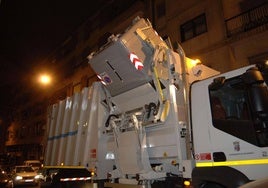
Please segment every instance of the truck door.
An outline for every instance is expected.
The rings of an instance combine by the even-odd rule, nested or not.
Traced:
[[[254,67],[247,67],[236,70],[209,79],[191,84],[191,121],[195,159],[196,165],[192,173],[193,184],[198,187],[209,182],[226,187],[237,187],[249,181],[266,177],[268,173],[268,90],[260,71]]]
[[[216,128],[258,147],[267,147],[268,145],[268,91],[260,72],[256,69],[251,69],[242,75],[227,79],[221,77],[214,80],[214,82],[209,85],[209,93],[211,109],[212,121],[213,126]]]
[[[215,79],[209,86],[209,94],[211,110],[212,124],[210,128],[211,140],[213,147],[212,157],[214,161],[214,166],[222,165],[229,166],[243,172],[249,179],[254,179],[263,174],[253,173],[253,171],[257,172],[259,169],[260,173],[266,164],[267,166],[268,128],[268,91],[261,74],[256,68],[251,68],[241,75],[229,78],[221,77]],[[253,169],[250,173],[248,168]]]

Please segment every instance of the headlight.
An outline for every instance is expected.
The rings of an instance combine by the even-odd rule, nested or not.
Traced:
[[[43,179],[43,175],[39,174],[34,177],[36,179]]]
[[[16,175],[15,180],[22,180],[24,178],[21,176],[17,176]]]

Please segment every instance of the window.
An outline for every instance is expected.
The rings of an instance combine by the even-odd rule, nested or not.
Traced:
[[[207,32],[207,29],[206,18],[205,14],[202,14],[193,19],[189,21],[188,21],[180,26],[181,37],[181,41],[183,42],[193,38],[203,33]]]
[[[267,111],[262,109],[264,109],[268,100],[264,99],[267,97],[267,91],[263,85],[259,80],[248,82],[244,80],[250,76],[246,73],[241,76],[236,77],[231,79],[226,79],[222,77],[215,79],[213,83],[210,84],[209,89],[210,101],[211,107],[212,123],[214,127],[220,130],[243,140],[247,142],[255,145],[261,147],[268,147],[268,131],[267,126],[268,122],[266,117],[268,117]],[[252,71],[248,74],[255,74]],[[259,110],[255,109],[259,108]]]

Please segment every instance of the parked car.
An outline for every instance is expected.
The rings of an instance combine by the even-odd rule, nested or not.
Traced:
[[[1,169],[0,176],[0,188],[13,188],[13,182],[11,178],[3,171]]]
[[[38,183],[38,181],[36,179],[37,172],[35,172],[33,168],[29,166],[15,166],[15,167],[12,173],[12,178],[14,186],[21,185],[37,185]]]
[[[42,168],[39,171],[37,176],[40,183],[40,187],[43,188],[49,188],[53,187],[62,188],[71,188],[75,187],[76,188],[85,187],[85,186],[90,184],[91,182],[91,174],[85,167],[75,166],[46,166]]]
[[[30,166],[36,171],[40,170],[39,169],[42,165],[42,163],[38,160],[27,160],[25,161],[24,162],[25,167],[26,166]]]

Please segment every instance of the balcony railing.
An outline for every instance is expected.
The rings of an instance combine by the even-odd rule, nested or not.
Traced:
[[[246,32],[250,30],[252,30],[258,27],[262,27],[263,26],[268,25],[268,3],[265,3],[260,6],[242,13],[231,18],[226,20],[225,21],[227,33],[227,37],[231,37],[238,34]]]

